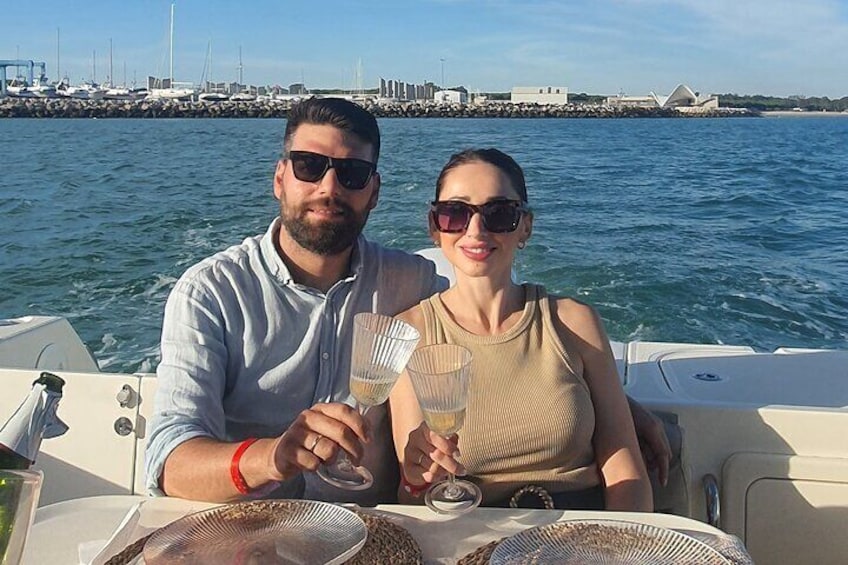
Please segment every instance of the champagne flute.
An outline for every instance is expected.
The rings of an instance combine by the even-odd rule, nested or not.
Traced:
[[[423,347],[415,351],[409,361],[407,368],[414,390],[428,427],[439,435],[446,437],[456,433],[464,423],[470,378],[471,352],[462,346],[450,344],[437,344]],[[447,479],[432,485],[425,494],[425,504],[435,512],[446,514],[462,514],[475,508],[481,503],[482,493],[476,485],[466,480],[458,480],[451,472]]]
[[[363,417],[370,407],[384,403],[420,339],[420,334],[413,326],[388,316],[370,313],[359,313],[354,316],[354,328],[350,369],[350,391],[356,402],[356,408]],[[356,466],[349,459],[346,452],[342,451],[333,462],[320,465],[317,472],[318,476],[334,486],[347,490],[365,490],[373,484],[373,475],[363,466]]]

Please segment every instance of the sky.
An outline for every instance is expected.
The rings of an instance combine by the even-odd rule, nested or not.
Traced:
[[[514,86],[566,86],[570,93],[643,95],[648,93],[669,94],[681,82],[699,92],[840,98],[848,95],[848,0],[393,0],[241,0],[176,0],[174,26],[174,80],[200,83],[203,78],[229,82],[238,80],[241,50],[243,83],[261,85],[304,83],[309,89],[353,88],[376,88],[380,77],[414,83],[429,81],[446,86],[464,86],[472,92],[507,92]],[[147,75],[169,76],[169,0],[39,0],[35,2],[0,0],[0,59],[28,59],[46,62],[48,78],[56,79],[56,67],[74,83],[90,78],[104,82],[110,70],[110,47],[114,82],[145,84]]]

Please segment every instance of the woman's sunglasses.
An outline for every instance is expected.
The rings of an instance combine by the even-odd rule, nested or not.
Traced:
[[[438,231],[445,233],[460,233],[467,229],[473,215],[479,213],[486,230],[493,233],[508,233],[516,230],[522,214],[526,209],[522,202],[517,200],[494,200],[478,206],[459,201],[432,201],[430,214],[432,222]]]
[[[288,157],[291,162],[294,175],[298,180],[305,182],[319,182],[330,168],[334,168],[339,182],[346,190],[361,190],[367,185],[376,169],[376,164],[364,160],[353,158],[334,158],[317,153],[306,151],[290,151]]]

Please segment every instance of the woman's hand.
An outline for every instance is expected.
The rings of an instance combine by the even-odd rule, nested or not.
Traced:
[[[410,432],[404,451],[403,464],[403,470],[404,476],[409,483],[416,485],[435,482],[445,477],[448,472],[457,475],[464,475],[466,471],[457,460],[459,453],[457,446],[458,438],[456,434],[445,438],[431,431],[424,421],[419,426]]]

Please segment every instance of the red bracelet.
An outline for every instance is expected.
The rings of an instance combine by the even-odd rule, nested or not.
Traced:
[[[400,473],[401,485],[404,491],[416,498],[420,497],[420,495],[429,489],[432,483],[425,483],[420,485],[416,485],[409,482],[406,477],[401,466],[400,469]]]
[[[248,438],[240,443],[232,457],[230,468],[231,479],[238,492],[245,495],[250,494],[251,490],[243,476],[239,468],[241,457],[247,449],[249,447],[259,439],[257,438]]]

